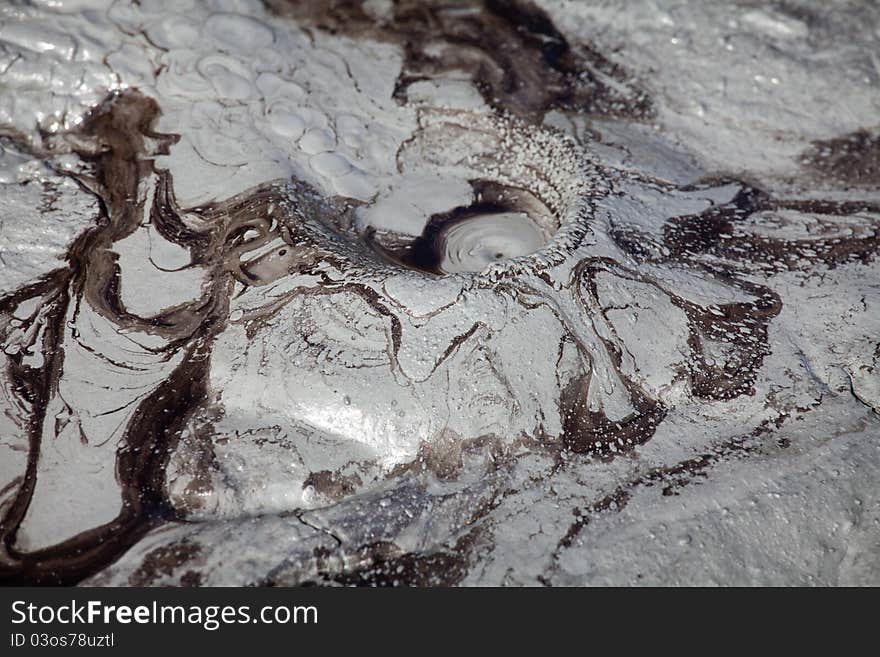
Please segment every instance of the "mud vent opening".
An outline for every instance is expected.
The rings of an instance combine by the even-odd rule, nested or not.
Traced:
[[[439,275],[482,271],[493,264],[526,256],[541,250],[559,228],[559,220],[535,195],[524,189],[509,187],[492,181],[470,181],[475,193],[471,204],[432,215],[419,236],[408,239],[402,236],[372,231],[366,236],[370,244],[385,257],[412,269]]]
[[[443,231],[438,249],[442,258],[438,266],[441,271],[448,273],[481,271],[492,262],[513,258],[529,254],[541,248],[545,242],[538,227],[525,212],[500,212],[496,213],[478,214],[454,223]]]

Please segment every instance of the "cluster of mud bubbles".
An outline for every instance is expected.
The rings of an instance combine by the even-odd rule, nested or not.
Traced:
[[[0,340],[5,350],[3,388],[9,425],[18,429],[22,471],[2,485],[0,577],[8,582],[160,584],[454,584],[464,582],[492,541],[491,512],[525,485],[552,487],[553,477],[580,477],[634,456],[651,441],[677,403],[708,406],[754,397],[758,374],[772,350],[771,327],[786,301],[769,281],[776,274],[864,267],[880,249],[880,205],[875,201],[775,198],[753,182],[708,175],[685,184],[603,161],[593,153],[592,118],[633,125],[651,122],[652,102],[630,75],[588,45],[570,45],[543,11],[525,1],[464,6],[402,1],[381,21],[356,2],[271,2],[271,11],[319,31],[395,45],[405,54],[393,99],[405,106],[415,85],[456,74],[473,81],[490,110],[477,114],[438,108],[400,148],[397,161],[470,171],[471,202],[430,214],[418,235],[359,221],[369,202],[324,195],[303,180],[269,181],[240,195],[194,207],[179,207],[171,172],[156,167],[155,158],[174,149],[179,135],[156,131],[162,107],[135,88],[113,93],[72,132],[46,136],[42,159],[74,153],[79,165],[56,170],[94,198],[100,216],[70,245],[64,266],[0,298]],[[630,483],[582,505],[555,548],[562,552],[597,514],[625,506],[630,488],[657,482],[670,494],[726,455],[785,448],[772,434],[782,420],[752,426],[739,436],[638,474]],[[815,176],[856,189],[877,184],[877,139],[857,132],[804,153],[805,180]],[[126,282],[154,270],[127,264],[124,243],[147,231],[154,267],[164,273],[153,294],[176,276],[192,289],[155,313],[139,312]],[[567,134],[546,120],[552,114],[582,127]],[[523,476],[522,459],[549,464]],[[150,280],[137,285],[149,297]]]

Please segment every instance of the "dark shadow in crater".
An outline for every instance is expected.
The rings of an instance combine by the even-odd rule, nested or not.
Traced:
[[[448,238],[453,230],[464,227],[465,247],[477,247],[481,238],[496,238],[498,245],[484,260],[475,263],[468,271],[480,271],[490,263],[526,255],[531,251],[516,243],[524,239],[539,240],[538,248],[542,247],[558,228],[558,221],[546,206],[528,191],[487,180],[471,180],[470,184],[474,192],[474,201],[466,206],[459,206],[445,212],[432,215],[421,234],[413,239],[380,234],[372,228],[365,233],[364,238],[368,245],[388,260],[407,268],[441,276],[450,273],[443,267],[448,255]],[[498,218],[487,232],[471,236],[467,223],[492,218]]]

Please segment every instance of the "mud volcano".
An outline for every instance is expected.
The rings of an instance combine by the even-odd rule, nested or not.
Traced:
[[[862,2],[831,9],[805,2],[672,4],[532,2],[241,2],[135,3],[94,1],[0,8],[0,546],[0,577],[4,582],[127,585],[288,585],[877,584],[880,580],[880,342],[880,197],[877,142],[879,9]]]

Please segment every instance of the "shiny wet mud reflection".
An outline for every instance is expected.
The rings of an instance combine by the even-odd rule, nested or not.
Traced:
[[[778,194],[734,177],[705,175],[683,184],[607,160],[597,135],[547,126],[548,112],[636,124],[652,114],[651,103],[631,75],[586,44],[573,49],[542,9],[528,3],[486,3],[477,9],[403,3],[379,18],[353,3],[268,3],[276,12],[320,33],[379,41],[404,53],[392,101],[417,113],[416,127],[395,146],[392,186],[374,193],[333,150],[330,129],[300,129],[293,113],[271,112],[277,134],[297,137],[315,173],[333,182],[335,194],[303,175],[270,180],[209,202],[186,205],[175,190],[177,174],[160,159],[196,138],[167,125],[161,103],[135,88],[112,93],[75,128],[52,135],[40,149],[11,133],[7,146],[47,162],[54,176],[74,181],[93,201],[97,219],[67,248],[64,265],[0,297],[0,334],[6,358],[4,387],[22,470],[3,483],[2,576],[10,582],[160,584],[256,583],[453,584],[466,580],[493,541],[492,514],[536,483],[573,480],[588,488],[592,472],[634,467],[613,490],[578,505],[549,551],[553,562],[541,576],[551,582],[595,515],[623,510],[638,491],[659,483],[664,496],[675,495],[721,461],[784,453],[786,423],[833,395],[798,347],[787,346],[776,329],[798,287],[844,270],[859,282],[880,248],[880,200],[855,197]],[[813,157],[813,167],[866,184],[871,142]],[[477,90],[485,106],[450,107],[450,77]],[[871,400],[867,364],[846,362],[857,398]],[[237,568],[242,545],[268,545]],[[723,417],[733,415],[738,435],[721,438]]]

